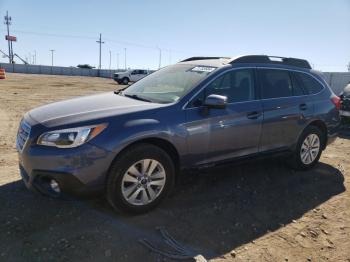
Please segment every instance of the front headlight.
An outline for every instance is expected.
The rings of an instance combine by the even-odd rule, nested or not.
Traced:
[[[77,147],[81,145],[95,137],[103,131],[107,126],[107,124],[99,124],[101,125],[87,126],[74,128],[66,129],[51,131],[44,133],[38,138],[37,143],[39,145],[52,146],[60,148],[70,148]]]

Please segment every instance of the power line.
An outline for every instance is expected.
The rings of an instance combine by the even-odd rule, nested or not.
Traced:
[[[12,30],[12,32],[26,34],[42,36],[53,37],[65,38],[84,39],[95,39],[95,37],[90,36],[86,35],[64,34],[49,33],[41,32],[30,31],[16,30]],[[131,46],[141,48],[145,48],[149,49],[158,50],[160,49],[160,47],[156,45],[148,45],[132,42],[126,41],[122,41],[111,38],[104,38],[104,40],[111,44],[116,44],[125,46]],[[199,52],[186,51],[182,50],[169,49],[162,47],[160,52],[160,56],[163,56],[162,52],[177,53],[181,53],[185,54],[192,55]],[[127,68],[126,57],[126,50],[124,50],[125,54],[125,59],[124,64],[125,68]],[[100,68],[102,68],[101,61],[99,67]],[[170,54],[169,63],[171,60],[171,56]],[[36,63],[36,58],[35,56],[35,62],[33,63]],[[162,62],[161,60],[160,65],[161,67]],[[101,60],[101,54],[99,60]]]
[[[42,36],[56,37],[63,38],[67,38],[86,39],[95,39],[95,37],[82,35],[61,34],[48,33],[29,31],[17,30],[13,30],[13,32],[27,34]],[[142,44],[126,41],[122,41],[111,38],[104,38],[105,40],[109,42],[118,44],[123,45],[133,46],[143,48],[153,49],[157,49],[158,51],[158,47],[155,45],[148,45]],[[167,51],[171,51],[177,53],[195,53],[191,51],[162,48],[162,50]]]
[[[27,31],[17,30],[13,30],[13,32],[27,34],[42,36],[56,37],[61,38],[70,38],[87,39],[95,39],[95,37],[89,36],[84,36],[64,34],[60,34],[46,33],[39,32]]]

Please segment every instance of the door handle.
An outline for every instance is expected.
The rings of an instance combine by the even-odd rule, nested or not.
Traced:
[[[305,103],[303,103],[299,105],[300,110],[304,110],[303,111],[307,110],[308,107],[307,106]]]
[[[260,117],[261,116],[261,112],[255,111],[251,112],[250,112],[247,114],[247,118],[250,119],[256,119]]]

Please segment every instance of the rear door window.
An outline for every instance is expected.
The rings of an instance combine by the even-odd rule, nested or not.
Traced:
[[[291,77],[292,79],[293,91],[293,95],[296,96],[301,96],[307,94],[299,80],[295,77],[294,72],[290,72]]]
[[[284,70],[272,69],[258,69],[261,83],[261,88],[262,98],[265,99],[287,97],[293,96],[293,89],[291,79],[288,71]]]
[[[296,79],[303,88],[309,94],[315,94],[320,92],[323,88],[323,86],[315,79],[311,76],[307,74],[303,73],[295,72],[293,73]]]

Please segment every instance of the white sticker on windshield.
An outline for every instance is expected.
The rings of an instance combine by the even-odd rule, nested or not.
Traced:
[[[198,72],[205,72],[209,73],[216,69],[215,67],[199,66],[197,66],[193,68],[192,67],[191,71]]]

